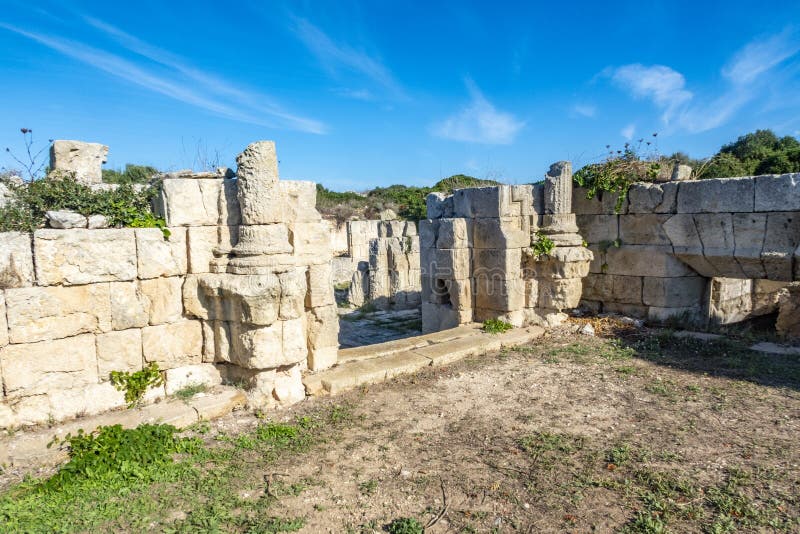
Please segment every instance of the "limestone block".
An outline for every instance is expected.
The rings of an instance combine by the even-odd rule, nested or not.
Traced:
[[[182,320],[177,322],[153,326],[148,326],[142,329],[142,341],[144,361],[148,363],[155,362],[163,369],[169,369],[202,362],[202,327],[200,321],[192,320]]]
[[[643,284],[642,277],[634,276],[608,275],[611,285],[610,299],[608,295],[605,300],[608,300],[619,303],[634,304],[643,304]]]
[[[102,282],[134,280],[137,274],[136,245],[133,229],[100,229],[96,230],[78,229],[68,231],[44,229],[34,232],[34,252],[36,259],[36,274],[39,285],[75,285]]]
[[[285,370],[280,370],[275,374],[273,396],[280,406],[287,406],[301,401],[305,399],[305,388],[302,382],[302,379],[300,366],[295,365]]]
[[[545,279],[539,280],[538,289],[538,295],[539,299],[538,304],[539,308],[551,309],[559,311],[566,309],[571,309],[577,307],[581,298],[582,288],[582,282],[580,278],[570,278],[572,279],[549,280]]]
[[[204,226],[202,227],[190,227],[186,229],[187,235],[188,261],[188,273],[205,273],[210,272],[210,266],[215,257],[215,250],[222,252],[232,250],[239,240],[239,226]]]
[[[651,306],[647,308],[647,319],[653,322],[660,323],[669,322],[687,325],[688,326],[697,322],[701,318],[702,306],[672,307],[661,307]]]
[[[54,140],[50,148],[50,169],[54,171],[62,171],[72,174],[78,182],[85,184],[102,183],[102,164],[106,162],[109,147],[98,143],[91,143],[69,140]]]
[[[439,293],[443,293],[446,299],[440,299],[440,303],[444,304],[449,303],[454,310],[462,311],[471,309],[473,306],[473,279],[465,279],[463,280],[444,280],[438,282],[443,282],[443,291],[439,289]]]
[[[183,290],[184,310],[189,315],[208,320],[217,320],[239,322],[255,325],[270,325],[278,319],[281,289],[279,276],[275,274],[251,275],[211,274],[189,275],[185,278]]]
[[[5,291],[10,343],[28,343],[67,337],[89,332],[96,333],[111,330],[111,316],[108,284],[93,284],[84,286],[66,287],[38,287],[9,289]]]
[[[47,395],[49,401],[50,409],[48,420],[51,418],[57,421],[62,421],[77,416],[87,416],[96,415],[114,409],[120,408],[126,405],[124,398],[124,392],[118,391],[110,382],[99,384],[91,384],[79,389],[53,391]]]
[[[195,364],[166,370],[165,375],[165,386],[167,395],[172,395],[181,390],[188,387],[202,385],[209,387],[213,387],[222,383],[222,378],[219,370],[213,364]]]
[[[512,191],[511,186],[502,185],[498,186],[460,189],[455,191],[453,195],[454,209],[453,217],[480,218],[493,218],[519,216],[519,207],[514,205],[512,198]]]
[[[140,293],[143,304],[148,315],[148,324],[155,325],[179,321],[182,317],[183,313],[182,293],[183,277],[176,277],[148,279],[139,281]]]
[[[627,195],[620,204],[619,209],[617,207],[619,197],[619,193],[605,191],[601,193],[602,213],[607,214],[624,214],[628,213],[628,205],[629,201]]]
[[[419,225],[420,249],[426,249],[435,248],[436,246],[440,221],[439,219],[428,219],[419,221]]]
[[[751,278],[766,278],[766,274],[761,260],[761,256],[765,235],[767,219],[767,214],[761,213],[733,213],[732,217],[734,233],[734,256],[736,261],[740,266],[746,277]]]
[[[542,256],[536,256],[532,249],[523,249],[524,277],[529,278],[580,278],[585,276],[589,273],[593,254],[587,247],[576,246],[572,247],[556,247],[550,254]]]
[[[694,218],[699,237],[703,245],[703,254],[708,263],[712,265],[717,276],[737,278],[747,277],[734,257],[735,244],[732,214],[724,213],[718,214],[694,214]]]
[[[232,364],[251,369],[268,369],[286,365],[294,364],[307,359],[308,354],[305,330],[305,317],[296,319],[276,322],[271,325],[253,327],[234,322],[231,326],[232,350],[230,356]]]
[[[599,214],[597,215],[577,215],[576,220],[581,237],[589,243],[614,242],[619,236],[619,215],[614,215]]]
[[[512,311],[522,309],[525,305],[525,285],[523,279],[514,279],[508,280],[483,276],[475,279],[474,285],[475,297],[475,307],[478,308],[502,311]]]
[[[369,284],[369,272],[366,266],[366,262],[360,262],[359,268],[354,271],[351,280],[350,288],[348,294],[348,302],[354,306],[359,307],[365,303],[365,300],[370,291]]]
[[[422,332],[427,333],[436,332],[453,328],[472,321],[472,310],[467,310],[461,311],[455,310],[449,305],[441,305],[423,301],[421,306],[422,316]]]
[[[442,249],[469,248],[472,244],[472,221],[464,218],[448,218],[439,220],[438,230],[436,242],[436,247]]]
[[[220,200],[223,195],[223,180],[215,178],[207,179],[185,178],[171,178],[163,180],[160,195],[156,202],[157,212],[166,220],[168,227],[189,226],[208,226],[217,225],[220,221]]]
[[[11,287],[27,287],[33,283],[33,254],[31,250],[31,235],[20,232],[1,232],[0,237],[0,289]]]
[[[678,183],[672,183],[657,184],[649,183],[637,183],[632,185],[628,191],[628,206],[627,213],[632,214],[663,213],[675,213],[677,206],[677,199]]]
[[[306,272],[306,281],[308,289],[305,298],[305,308],[311,308],[335,304],[333,287],[334,283],[331,264],[311,265]]]
[[[531,242],[530,233],[530,228],[525,228],[523,218],[521,217],[507,217],[505,218],[486,218],[473,221],[473,246],[477,248],[516,248],[529,247]]]
[[[7,345],[9,342],[9,338],[7,318],[7,313],[4,293],[0,290],[0,347]]]
[[[688,276],[694,274],[691,269],[671,254],[672,248],[667,246],[639,245],[623,246],[619,248],[613,247],[609,248],[606,253],[606,273],[633,276],[657,276],[661,277]]]
[[[405,224],[403,232],[403,236],[416,236],[418,235],[416,222],[412,221],[405,221]]]
[[[262,182],[269,184],[278,182],[278,161],[274,141],[258,141],[252,143],[246,147],[244,151],[238,155],[236,159],[237,167],[237,176],[241,181],[250,180]]]
[[[404,221],[396,220],[381,220],[378,226],[378,237],[401,237],[404,233],[406,225]]]
[[[186,274],[188,262],[187,251],[186,228],[171,228],[169,238],[165,239],[160,229],[154,228],[141,228],[135,229],[136,248],[138,264],[138,276],[142,279],[156,278],[162,276],[174,276]]]
[[[524,304],[526,308],[535,308],[538,304],[538,279],[524,279],[525,289],[525,304]]]
[[[461,279],[468,278],[471,273],[471,253],[470,249],[434,249],[433,260],[431,265],[427,266],[432,276],[443,279]]]
[[[225,178],[222,182],[222,188],[218,203],[219,217],[218,224],[221,226],[238,226],[241,222],[241,212],[238,200],[238,180],[231,178]]]
[[[754,178],[755,184],[755,204],[754,211],[762,212],[783,211],[800,211],[800,172],[791,174],[760,176]]]
[[[453,197],[440,192],[434,192],[429,194],[426,198],[427,217],[430,219],[437,219],[447,217],[453,217]]]
[[[316,209],[316,183],[312,181],[294,181],[284,180],[278,182],[278,187],[281,193],[281,203],[283,207],[283,217],[286,222],[315,222],[321,220],[321,216]]]
[[[529,216],[534,214],[534,201],[533,186],[528,184],[523,185],[512,185],[511,190],[512,202],[519,205],[519,214],[523,216]],[[516,215],[517,208],[513,207],[515,213]],[[541,188],[542,195],[545,189]],[[571,201],[571,190],[570,192],[570,203]],[[571,189],[571,183],[569,185]],[[569,208],[567,211],[571,211]]]
[[[776,323],[776,330],[779,335],[785,338],[796,339],[800,338],[800,284],[793,283],[787,286],[782,292],[779,302],[779,311]]]
[[[98,382],[95,337],[92,333],[69,338],[7,346],[0,349],[0,362],[2,366],[5,392],[8,399],[47,393],[59,390],[78,389]]]
[[[601,301],[612,300],[613,280],[613,275],[599,274],[590,273],[582,279],[582,299],[597,301]],[[532,307],[536,305],[535,301],[533,305],[527,307]]]
[[[109,290],[111,321],[112,328],[115,330],[123,330],[131,328],[142,327],[148,325],[149,315],[148,304],[141,293],[139,286],[137,282],[113,282],[108,284]]]
[[[307,312],[307,318],[308,362],[308,368],[315,371],[330,367],[336,363],[339,341],[338,343],[339,321],[336,305],[331,305],[313,308]]]
[[[30,234],[18,232],[1,232],[0,237],[0,288],[7,288],[26,287],[32,285],[34,278],[34,269]]]
[[[76,212],[65,210],[52,210],[45,213],[49,228],[62,229],[86,228],[88,224],[87,217]]]
[[[233,251],[237,256],[247,256],[270,255],[291,253],[294,249],[291,243],[290,231],[286,224],[279,223],[274,224],[253,225],[241,226],[238,229],[238,242]]]
[[[223,321],[214,321],[210,322],[204,322],[205,325],[209,325],[211,332],[208,332],[209,329],[204,326],[203,333],[204,337],[204,351],[203,360],[205,363],[214,362],[226,362],[231,360],[231,350],[232,342],[231,323]],[[210,343],[214,345],[206,349],[205,345],[207,344],[206,337],[208,334],[211,338]]]
[[[216,360],[215,340],[214,321],[201,321],[202,331],[202,336],[203,340],[202,349],[202,359],[203,363],[212,363]]]
[[[508,249],[473,249],[473,276],[478,277],[484,275],[489,277],[512,278],[517,278],[521,268],[522,258],[522,249],[518,248],[512,248]]]
[[[295,268],[279,274],[280,290],[280,297],[279,320],[297,319],[304,314],[307,289],[306,268]],[[329,264],[322,264],[322,267],[329,267]]]
[[[141,369],[143,365],[141,329],[136,328],[126,330],[114,331],[97,335],[96,340],[98,374],[101,381],[108,380],[111,371],[135,372]]]
[[[647,306],[641,305],[621,303],[607,301],[603,303],[603,313],[614,313],[630,317],[647,318],[649,309]]]
[[[102,229],[109,228],[111,225],[109,220],[106,216],[97,214],[95,215],[90,215],[87,219],[87,228],[92,229]]]
[[[685,277],[667,278],[645,277],[643,287],[643,301],[645,305],[666,308],[701,306],[704,301],[707,282],[707,278],[695,277]]]
[[[593,254],[591,262],[590,260],[589,272],[597,274],[604,273],[607,268],[606,259],[606,253],[607,249],[603,246],[602,250],[599,245],[588,245],[587,249]]]
[[[749,178],[735,178],[711,179],[681,182],[679,186],[677,198],[677,213],[707,213],[740,212],[752,212],[754,205],[754,179]]]
[[[598,197],[587,198],[587,190],[584,188],[577,187],[573,189],[572,202],[572,212],[579,215],[592,215],[603,214],[604,212],[602,203]]]
[[[649,245],[669,245],[672,243],[663,228],[663,224],[672,216],[667,214],[628,214],[619,217],[619,236],[623,244],[630,245],[634,244]]]
[[[329,262],[331,256],[329,239],[325,231],[324,224],[320,222],[298,222],[290,225],[290,241],[294,248],[294,254],[306,257],[314,260],[313,263],[318,263]]]
[[[800,244],[800,212],[774,212],[767,214],[767,224],[763,248],[761,256],[768,278],[772,280],[791,281],[793,276],[792,267],[792,261],[794,253]]]

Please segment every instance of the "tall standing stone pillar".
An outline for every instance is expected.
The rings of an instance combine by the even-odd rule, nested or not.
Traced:
[[[205,346],[214,361],[222,365],[231,380],[243,384],[249,391],[251,404],[258,407],[289,404],[303,399],[305,395],[300,373],[308,368],[318,370],[335,364],[338,350],[338,323],[330,271],[331,254],[323,222],[315,208],[316,186],[313,182],[279,181],[275,144],[269,140],[251,143],[237,158],[237,193],[241,214],[238,243],[230,250],[218,249],[210,274],[190,275],[184,287],[184,303],[188,312],[204,320]]]
[[[541,227],[533,239],[538,240],[551,240],[554,246],[550,252],[538,256],[533,248],[527,250],[523,270],[526,286],[526,322],[550,325],[558,324],[567,317],[562,311],[577,307],[582,293],[582,280],[588,273],[593,254],[590,250],[582,245],[584,239],[579,235],[575,215],[572,211],[572,172],[570,162],[562,161],[552,165],[545,177],[544,192],[544,211]]]

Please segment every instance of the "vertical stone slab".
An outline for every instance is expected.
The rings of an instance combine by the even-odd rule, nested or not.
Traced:
[[[74,175],[77,181],[84,184],[96,184],[102,182],[102,166],[106,161],[109,148],[101,144],[69,140],[54,140],[50,148],[50,169],[54,171],[60,171]]]
[[[0,237],[0,288],[13,288],[30,286],[34,280],[34,266],[30,234],[19,232],[1,232]]]

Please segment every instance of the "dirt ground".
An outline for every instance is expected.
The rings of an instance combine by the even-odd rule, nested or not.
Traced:
[[[199,519],[212,513],[224,519],[212,525],[221,531],[337,533],[418,532],[398,529],[399,518],[413,518],[429,532],[800,532],[800,364],[797,356],[769,356],[747,350],[743,343],[678,339],[663,331],[598,325],[599,338],[579,335],[574,324],[518,349],[485,355],[330,398],[313,399],[282,412],[265,414],[268,421],[302,421],[324,411],[335,424],[319,428],[320,440],[306,448],[269,458],[249,447],[238,460],[240,469],[213,476],[215,480],[228,477],[221,493],[235,491],[236,504],[224,511],[221,498],[204,493],[208,476],[190,497],[171,500],[175,490],[148,489],[169,512],[165,515],[149,504],[141,519],[151,530],[212,531]],[[199,433],[210,446],[263,425],[265,419],[240,412],[207,424]],[[229,520],[244,508],[258,509],[265,502],[271,516],[302,519],[284,529],[248,530]],[[115,530],[137,530],[137,517],[126,517]]]

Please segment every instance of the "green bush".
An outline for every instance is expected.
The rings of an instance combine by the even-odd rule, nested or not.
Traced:
[[[800,141],[790,136],[779,138],[770,130],[758,130],[739,137],[736,141],[725,145],[704,164],[700,166],[699,178],[712,178],[800,172]]]
[[[125,391],[125,399],[129,407],[134,407],[140,402],[148,388],[158,386],[164,384],[164,379],[156,362],[151,362],[147,367],[135,372],[111,371],[109,378],[112,384],[119,391]]]
[[[111,226],[122,227],[158,227],[168,236],[164,221],[155,217],[151,209],[151,202],[159,190],[153,186],[137,191],[129,184],[122,185],[113,190],[103,191],[95,191],[70,176],[58,178],[53,177],[35,180],[18,185],[10,185],[13,195],[10,203],[0,210],[0,231],[21,231],[30,232],[45,225],[46,221],[45,213],[50,210],[70,210],[87,216],[96,214],[106,216]]]
[[[555,243],[549,237],[545,235],[540,232],[536,232],[536,240],[531,247],[533,251],[534,255],[537,259],[542,257],[547,256],[552,252],[555,247]]]
[[[389,534],[423,534],[425,530],[420,522],[414,518],[405,517],[401,518],[395,519],[386,527]]]
[[[156,168],[152,167],[132,164],[126,164],[125,169],[121,171],[120,170],[106,169],[102,169],[102,179],[104,183],[127,184],[145,184],[152,180],[159,172]]]
[[[504,321],[497,319],[489,319],[484,322],[482,328],[484,332],[492,334],[504,333],[512,329],[513,329],[513,325]]]

